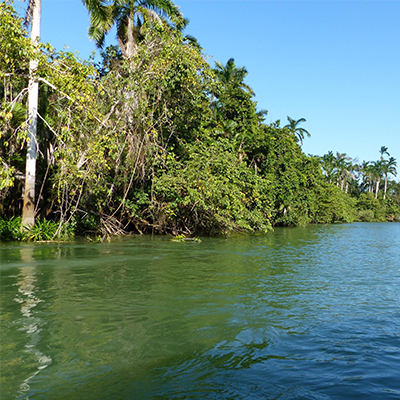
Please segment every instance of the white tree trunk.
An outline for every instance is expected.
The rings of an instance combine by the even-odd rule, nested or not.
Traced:
[[[341,191],[345,190],[344,189],[345,182],[345,178],[343,176],[341,179]]]
[[[387,187],[387,174],[385,177],[384,193],[384,194],[383,198],[386,199]]]
[[[380,178],[378,178],[376,182],[376,188],[375,197],[377,200],[378,195],[380,182]]]
[[[29,116],[28,121],[28,139],[26,163],[25,180],[24,200],[22,216],[22,226],[28,225],[33,226],[35,222],[35,192],[36,170],[37,146],[37,137],[36,139],[37,127],[38,95],[38,82],[35,75],[37,70],[38,64],[38,60],[31,60],[29,65],[30,73],[28,92],[28,110]],[[34,0],[33,9],[31,35],[31,41],[33,45],[37,45],[40,39],[41,11],[41,0]]]

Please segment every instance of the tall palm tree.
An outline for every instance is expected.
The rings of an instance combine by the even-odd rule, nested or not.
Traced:
[[[371,169],[373,177],[375,178],[375,182],[376,186],[375,191],[375,198],[379,197],[378,196],[378,192],[379,192],[381,178],[383,174],[383,168],[384,162],[383,160],[379,160],[375,162],[372,162],[372,169]]]
[[[28,138],[26,164],[25,178],[24,199],[22,217],[22,226],[33,226],[35,222],[35,193],[36,171],[37,147],[37,117],[38,105],[39,85],[36,76],[38,65],[38,59],[32,58],[29,65],[28,107]],[[40,39],[41,17],[41,0],[30,0],[28,6],[25,19],[25,26],[31,25],[31,41],[34,47],[38,46]]]
[[[397,171],[396,169],[397,163],[395,158],[390,156],[389,160],[384,160],[384,162],[382,166],[382,170],[385,178],[384,190],[384,194],[383,198],[385,199],[386,198],[387,188],[388,175],[391,174],[395,176],[397,175]]]
[[[243,157],[241,153],[245,138],[247,137],[259,127],[267,111],[263,110],[257,114],[256,104],[252,99],[254,92],[244,81],[248,73],[245,67],[240,67],[236,66],[234,59],[230,58],[225,65],[217,61],[213,70],[216,76],[217,85],[213,93],[215,97],[212,102],[212,108],[215,114],[215,120],[220,124],[227,120],[233,120],[236,124],[236,134],[235,138],[239,146],[239,157]]]
[[[391,155],[388,152],[388,147],[384,146],[381,146],[380,151],[379,151],[381,155],[381,160],[383,160],[383,155],[386,154],[389,156]]]
[[[326,181],[331,183],[333,178],[333,172],[335,168],[335,157],[332,151],[330,151],[322,157],[321,158],[321,163],[323,170],[323,172],[326,178]]]
[[[350,157],[345,154],[347,153],[341,153],[337,152],[335,160],[335,166],[337,177],[337,186],[341,185],[340,186],[342,192],[345,188],[347,193],[348,184],[349,180],[354,179],[354,176],[352,172],[354,168]]]
[[[343,190],[347,193],[348,192],[349,184],[353,181],[355,180],[355,176],[354,171],[355,173],[355,167],[352,161],[351,160],[347,162],[346,161],[344,169],[342,171],[342,179],[341,190]]]
[[[91,25],[89,29],[89,35],[96,43],[98,47],[103,48],[105,41],[105,37],[115,24],[117,31],[117,38],[123,57],[129,59],[135,54],[142,32],[142,26],[147,22],[151,24],[157,24],[166,23],[179,30],[183,29],[187,22],[183,17],[178,7],[170,0],[115,0],[110,4],[105,0],[83,0],[90,14]]]
[[[373,183],[374,167],[372,163],[368,161],[363,161],[362,165],[361,166],[361,172],[362,170],[364,184],[368,187],[368,192],[372,193],[373,191]]]
[[[254,92],[248,85],[244,83],[244,80],[248,74],[248,72],[245,67],[237,67],[233,58],[230,58],[225,66],[220,62],[216,61],[214,70],[220,82],[225,86],[230,85],[235,88],[239,88],[245,90],[254,97]]]
[[[287,118],[289,122],[284,128],[288,128],[291,133],[296,137],[297,136],[300,141],[301,145],[303,144],[304,134],[306,134],[308,138],[309,137],[311,136],[309,132],[303,128],[298,127],[299,124],[307,121],[303,118],[299,118],[301,119],[295,120],[293,119],[288,116]]]

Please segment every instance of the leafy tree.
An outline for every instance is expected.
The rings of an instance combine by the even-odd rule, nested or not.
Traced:
[[[323,177],[318,158],[314,157],[307,157],[302,151],[292,134],[285,128],[280,128],[276,123],[269,126],[265,126],[253,137],[247,141],[245,149],[250,161],[250,166],[254,166],[260,176],[269,181],[273,195],[273,202],[272,221],[273,225],[303,224],[318,220],[317,211],[317,193],[323,183]]]
[[[33,202],[33,192],[30,192],[32,216],[39,213],[45,215],[53,211],[62,222],[68,214],[62,212],[67,204],[58,195],[55,181],[59,168],[67,175],[68,171],[63,169],[65,159],[73,158],[74,154],[69,145],[73,140],[72,133],[76,130],[81,136],[87,127],[90,133],[93,127],[93,120],[100,120],[96,114],[97,107],[93,96],[95,88],[91,79],[95,74],[93,67],[76,59],[71,53],[58,53],[48,45],[31,44],[25,37],[25,32],[12,7],[0,5],[1,16],[0,33],[7,32],[4,36],[9,42],[4,43],[5,48],[10,48],[9,43],[16,47],[6,53],[5,64],[0,62],[1,72],[6,78],[6,86],[2,89],[5,95],[1,100],[1,115],[5,117],[1,130],[1,151],[2,165],[6,164],[9,177],[7,192],[2,200],[5,214],[14,215],[21,213],[21,204],[17,199],[21,192],[21,183],[23,176],[24,165],[31,155],[24,154],[25,145],[34,142],[35,149],[40,142],[40,152],[35,164],[35,179],[41,183],[39,192],[35,196],[37,201]],[[29,140],[26,130],[27,121],[26,114],[27,95],[29,63],[33,56],[37,62],[37,68],[33,76],[41,85],[36,112],[37,127],[35,140]],[[50,177],[53,179],[52,183],[45,180]],[[90,129],[86,121],[91,121]],[[56,206],[61,206],[61,210],[56,210]],[[22,220],[23,226],[28,222]],[[4,42],[0,41],[0,47]]]
[[[28,84],[27,76],[29,75],[29,60],[33,57],[34,53],[30,40],[26,37],[27,33],[23,28],[21,22],[11,4],[4,2],[0,4],[0,124],[0,208],[5,204],[5,199],[8,193],[9,189],[13,187],[15,183],[15,174],[20,171],[16,170],[14,149],[21,146],[26,137],[26,106],[24,101]],[[19,165],[21,172],[24,166]]]
[[[154,196],[154,180],[159,170],[164,170],[168,159],[176,157],[187,158],[186,143],[196,141],[203,135],[202,131],[211,118],[210,101],[206,93],[211,80],[211,69],[197,49],[189,44],[184,45],[179,35],[174,36],[148,31],[146,37],[138,46],[136,55],[130,60],[123,60],[116,69],[111,69],[97,84],[97,103],[103,116],[101,124],[92,121],[92,135],[74,135],[74,140],[69,143],[69,153],[62,156],[66,166],[55,176],[64,198],[72,211],[79,208],[82,219],[78,224],[88,227],[92,222],[104,235],[120,232],[124,225],[143,232],[151,228],[148,221],[153,221],[153,212],[156,208],[157,200]],[[124,91],[134,92],[138,101],[134,103],[127,102]],[[127,123],[126,114],[132,119],[132,125]],[[153,40],[156,34],[159,40]]]
[[[167,230],[174,233],[200,233],[217,234],[222,232],[239,231],[266,231],[271,225],[270,221],[271,199],[271,186],[267,180],[256,175],[243,163],[238,166],[238,156],[231,141],[224,139],[216,141],[212,139],[208,142],[196,142],[187,146],[187,158],[184,162],[174,159],[169,159],[166,170],[160,171],[154,182],[154,195],[157,201],[153,203],[152,209],[153,223],[158,231]]]
[[[359,211],[359,217],[361,221],[369,222],[374,221],[385,221],[385,212],[382,207],[378,199],[373,195],[375,194],[368,192],[370,193],[362,193],[357,200],[357,208]]]
[[[326,183],[316,188],[317,197],[316,202],[316,210],[313,222],[318,223],[329,223],[344,222],[349,223],[357,220],[356,203],[356,199],[349,196],[344,192],[340,190],[337,186]]]

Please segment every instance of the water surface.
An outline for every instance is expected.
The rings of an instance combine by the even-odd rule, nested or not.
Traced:
[[[166,237],[130,237],[106,243],[0,243],[1,277],[1,399],[349,399],[400,399],[400,224],[378,223],[359,223],[346,225],[309,226],[301,228],[281,228],[265,235],[227,238],[202,238],[202,242],[175,243]]]

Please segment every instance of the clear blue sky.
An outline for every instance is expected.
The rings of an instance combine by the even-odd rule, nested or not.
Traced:
[[[400,166],[400,1],[332,1],[316,0],[312,1],[214,0],[175,0],[190,23],[185,32],[196,37],[210,58],[224,63],[232,56],[238,66],[245,66],[249,73],[246,81],[255,91],[259,109],[268,109],[267,123],[279,119],[285,125],[287,116],[296,119],[304,117],[307,121],[302,126],[312,134],[311,138],[306,138],[303,148],[307,154],[323,155],[330,150],[342,152],[361,161],[373,161],[379,159],[379,148],[384,145],[389,148],[389,153],[397,159]],[[87,58],[96,46],[87,37],[89,19],[86,11],[80,0],[42,0],[42,40],[61,50],[66,46],[73,52],[78,51],[82,58]],[[116,44],[114,34],[109,34],[108,44]],[[21,13],[27,3],[16,2]]]

